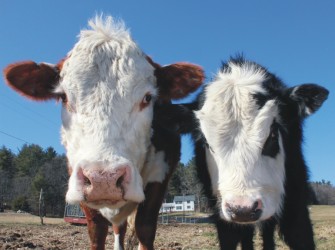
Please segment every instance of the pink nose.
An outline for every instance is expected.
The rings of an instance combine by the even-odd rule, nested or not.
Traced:
[[[115,203],[122,200],[126,191],[130,178],[130,166],[122,166],[115,169],[108,169],[100,167],[92,167],[82,170],[84,186],[83,189],[85,200],[89,202],[100,202],[98,201],[106,202]]]

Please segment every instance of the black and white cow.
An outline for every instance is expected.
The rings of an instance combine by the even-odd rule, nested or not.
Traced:
[[[313,231],[307,207],[308,191],[308,171],[304,159],[301,147],[302,141],[302,125],[305,118],[319,109],[328,96],[328,90],[316,84],[304,84],[289,88],[280,79],[263,67],[242,57],[231,59],[223,65],[215,80],[207,85],[194,103],[173,106],[180,111],[171,111],[171,107],[167,107],[164,113],[170,119],[164,122],[177,129],[183,133],[192,132],[195,145],[195,153],[198,175],[204,186],[204,190],[215,212],[214,216],[219,238],[221,249],[235,249],[240,241],[243,249],[253,249],[252,240],[255,225],[259,225],[263,234],[263,248],[268,249],[274,249],[273,231],[278,223],[281,237],[291,249],[314,249]]]

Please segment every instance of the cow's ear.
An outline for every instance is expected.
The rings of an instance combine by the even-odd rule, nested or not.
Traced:
[[[166,66],[160,67],[156,67],[155,74],[157,78],[157,82],[159,89],[159,97],[166,100],[175,99],[180,99],[185,97],[189,94],[197,90],[204,80],[204,72],[201,66],[188,63],[177,63]]]
[[[193,111],[197,108],[197,103],[179,104],[170,104],[172,103],[167,104],[156,104],[154,107],[154,124],[158,124],[159,126],[164,128],[170,130],[183,134],[190,133],[197,127],[197,120]]]
[[[54,98],[58,98],[57,94],[53,92],[59,80],[59,68],[55,65],[43,63],[38,64],[32,61],[27,61],[8,65],[4,70],[4,76],[6,81],[9,86],[22,95],[28,98],[33,100],[40,101],[48,100]]]
[[[318,110],[322,105],[324,101],[328,98],[329,91],[325,88],[316,84],[303,84],[297,86],[290,89],[289,90],[289,94],[290,98],[298,104],[300,113],[301,116],[306,117],[312,114]]]

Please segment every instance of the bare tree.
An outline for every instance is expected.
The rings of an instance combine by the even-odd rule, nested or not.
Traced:
[[[311,186],[314,192],[318,202],[318,204],[323,205],[335,205],[335,187],[328,181],[323,180],[319,182],[313,182],[312,181]]]

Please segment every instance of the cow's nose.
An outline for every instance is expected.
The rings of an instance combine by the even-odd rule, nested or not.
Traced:
[[[258,200],[254,202],[252,206],[240,206],[236,204],[228,204],[227,202],[226,207],[227,211],[230,216],[232,221],[234,222],[247,223],[251,223],[257,221],[260,217],[262,213],[262,201]]]
[[[130,178],[130,166],[121,166],[116,168],[110,169],[99,167],[93,167],[87,168],[82,171],[83,177],[83,190],[84,196],[86,201],[91,202],[98,202],[100,201],[114,203],[123,200]]]

